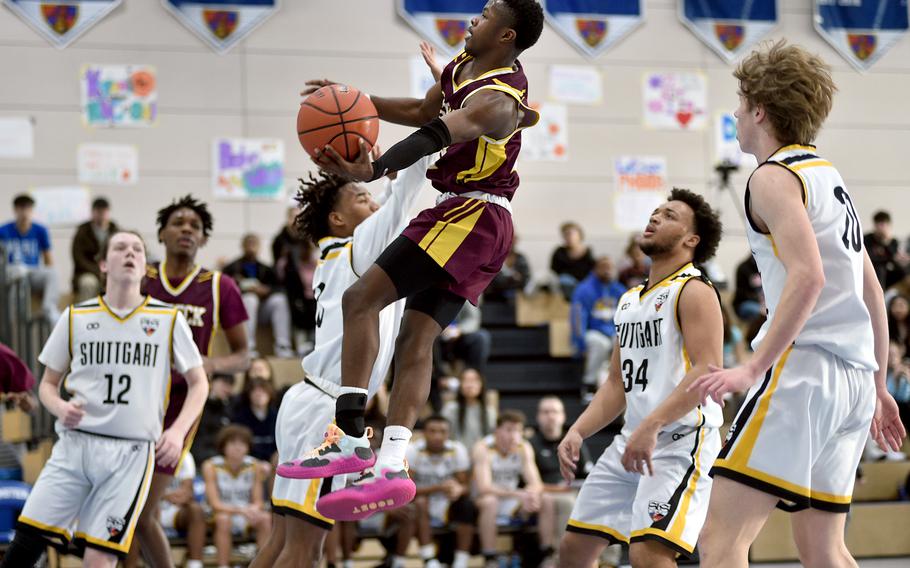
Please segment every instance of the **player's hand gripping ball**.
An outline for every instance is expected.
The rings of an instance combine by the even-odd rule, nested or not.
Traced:
[[[346,160],[353,161],[359,153],[359,142],[364,141],[369,151],[376,142],[379,130],[379,121],[376,109],[369,97],[355,88],[339,84],[331,84],[318,89],[311,94],[301,103],[297,118],[297,131],[300,142],[306,152],[315,157],[316,150],[323,150],[326,145],[330,145]]]

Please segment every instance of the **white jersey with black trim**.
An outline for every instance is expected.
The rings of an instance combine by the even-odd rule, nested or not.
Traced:
[[[495,437],[491,434],[482,439],[489,457],[492,484],[496,487],[507,490],[517,490],[522,479],[524,462],[523,458],[524,446],[528,443],[523,441],[506,454],[501,453],[495,442]]]
[[[412,166],[399,172],[386,194],[378,199],[383,204],[376,212],[357,226],[352,237],[343,238],[327,237],[319,240],[320,258],[313,280],[314,295],[317,302],[316,319],[315,348],[302,362],[306,375],[341,385],[341,355],[343,331],[342,298],[345,292],[368,269],[391,242],[399,236],[409,220],[409,214],[426,179],[426,171],[430,158],[424,157]],[[376,392],[386,375],[391,364],[394,347],[405,305],[403,299],[388,306],[380,312],[379,323],[380,335],[379,350],[371,375],[368,389],[370,397]]]
[[[765,163],[784,167],[795,175],[802,184],[803,201],[817,241],[825,277],[825,285],[808,319],[796,338],[795,345],[813,345],[832,353],[854,367],[869,370],[877,370],[871,319],[863,299],[863,236],[861,224],[843,179],[832,164],[818,155],[814,145],[789,145],[775,152]],[[753,348],[758,348],[774,318],[786,280],[786,269],[778,257],[773,235],[759,231],[750,215],[750,194],[748,183],[745,194],[745,208],[748,221],[747,237],[761,276],[768,313],[768,319],[752,342]]]
[[[703,279],[702,272],[689,262],[659,282],[649,286],[648,282],[629,290],[620,298],[615,317],[616,333],[614,348],[619,348],[620,368],[626,399],[625,423],[621,433],[626,437],[630,436],[642,421],[670,396],[682,381],[692,365],[687,354],[679,320],[678,305],[679,297],[686,284],[693,279]],[[664,426],[663,431],[674,431],[684,428],[719,427],[723,420],[720,406],[709,400],[708,405],[699,405],[675,422]]]
[[[141,304],[128,314],[119,315],[109,308],[101,297],[68,307],[56,324],[39,357],[39,361],[51,369],[65,374],[61,387],[65,396],[82,402],[85,414],[76,429],[91,433],[120,438],[155,441],[160,437],[170,384],[171,367],[184,374],[191,369],[202,366],[202,360],[185,318],[175,306],[158,301],[146,296]],[[64,426],[57,420],[58,432]]]
[[[218,455],[210,458],[215,471],[216,483],[219,497],[224,505],[238,507],[246,507],[252,503],[252,493],[256,480],[256,471],[257,461],[250,456],[245,456],[239,470],[234,472],[229,469],[223,456]]]

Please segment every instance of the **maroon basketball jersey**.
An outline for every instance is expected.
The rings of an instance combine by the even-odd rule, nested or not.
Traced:
[[[524,114],[522,121],[510,135],[499,140],[484,136],[468,142],[449,145],[439,160],[428,170],[427,177],[438,191],[460,194],[479,191],[511,199],[519,184],[519,177],[514,168],[521,146],[521,130],[536,124],[540,115],[528,106],[528,83],[520,63],[516,59],[514,67],[494,69],[485,73],[474,79],[457,81],[460,68],[473,57],[463,51],[445,67],[440,78],[443,95],[442,115],[461,108],[470,96],[482,90],[496,90],[515,98]]]
[[[158,300],[175,305],[185,316],[192,332],[195,343],[203,355],[211,356],[212,340],[219,327],[228,329],[248,319],[239,289],[233,279],[217,271],[212,271],[196,266],[182,282],[176,284],[169,281],[166,275],[166,264],[162,263],[147,266],[147,273],[143,283],[143,292]],[[176,372],[172,372],[172,382],[185,382],[184,378]]]

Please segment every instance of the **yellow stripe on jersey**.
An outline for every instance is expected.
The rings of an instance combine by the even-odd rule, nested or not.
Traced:
[[[773,237],[774,236],[769,233],[763,233],[763,234],[768,240],[772,248],[772,249],[774,256],[779,258],[778,249],[777,249],[775,241]]]
[[[796,175],[800,182],[802,187],[802,199],[804,207],[808,207],[809,192],[807,183],[798,170],[805,166],[800,165],[795,166],[791,166],[782,162],[775,162],[783,166]],[[821,164],[815,163],[812,165],[825,165]],[[830,162],[825,162],[830,166]],[[807,163],[813,163],[812,161]]]
[[[800,162],[790,168],[790,169],[795,170],[799,170],[813,167],[826,166],[833,167],[833,165],[828,161],[821,158],[814,158],[804,162]]]
[[[67,529],[45,524],[30,518],[20,515],[17,520],[21,522],[39,529],[43,531],[50,532],[61,536],[68,540],[71,538],[71,534]]]
[[[693,262],[688,262],[677,270],[664,278],[640,294],[639,299],[642,299],[656,289],[669,286],[674,278],[684,271],[693,267]]]
[[[589,523],[584,522],[573,519],[569,519],[567,526],[599,532],[607,535],[623,543],[629,543],[629,538],[625,536],[617,530],[608,526]]]
[[[811,145],[794,144],[783,147],[774,153],[776,154],[783,152],[797,149],[809,151],[814,152],[817,150],[815,146]]]
[[[458,206],[451,209],[443,214],[443,218],[454,217],[460,212],[469,207],[472,203],[476,203],[477,200],[473,198],[466,198],[465,202]]]
[[[172,287],[166,273],[166,260],[162,260],[160,266],[159,275],[162,285],[168,293],[175,297],[180,295],[185,290],[200,271],[201,267],[197,265],[194,266],[180,284],[176,287]]]
[[[214,341],[220,327],[220,283],[221,277],[220,273],[216,272],[215,276],[212,280],[213,304],[213,326],[212,331],[206,350],[207,356],[211,358],[215,342]]]
[[[330,252],[321,262],[325,262],[332,259],[336,258],[341,255],[344,249],[351,249],[353,244],[349,242],[340,249]]]
[[[477,148],[475,156],[475,163],[472,168],[459,172],[456,176],[457,183],[465,183],[480,180],[490,176],[505,163],[507,159],[506,150],[506,144],[509,138],[504,141],[495,141],[482,135],[477,141]]]
[[[693,474],[690,479],[677,512],[675,519],[669,529],[669,533],[672,541],[678,544],[682,543],[682,535],[684,531],[689,507],[701,475],[701,456],[704,445],[704,441],[707,429],[701,427],[698,443],[698,449],[695,458]],[[703,423],[703,417],[700,408],[697,408],[698,414],[698,423]],[[691,551],[691,547],[687,546],[687,550]]]
[[[762,395],[754,418],[747,421],[745,428],[740,439],[733,448],[726,461],[738,467],[745,467],[748,463],[754,448],[764,420],[767,415],[772,396],[777,387],[781,373],[792,350],[790,345],[784,352],[779,360],[773,373],[771,382],[767,391]]]
[[[419,244],[439,266],[443,267],[472,231],[477,222],[485,211],[484,202],[480,201],[477,206],[469,209],[467,213],[456,221],[437,221],[436,225],[424,237]]]
[[[634,538],[646,535],[653,535],[666,540],[674,544],[690,553],[694,550],[694,546],[683,541],[678,537],[664,530],[649,527],[644,529],[633,531],[631,535]]]

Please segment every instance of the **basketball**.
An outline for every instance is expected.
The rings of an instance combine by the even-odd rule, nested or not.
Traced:
[[[359,143],[362,139],[366,144],[368,150],[372,148],[378,136],[379,122],[376,108],[368,97],[355,88],[346,85],[334,84],[319,89],[306,98],[300,106],[297,118],[297,130],[300,143],[311,156],[315,156],[315,151],[330,145],[346,160],[353,161],[359,153]]]

